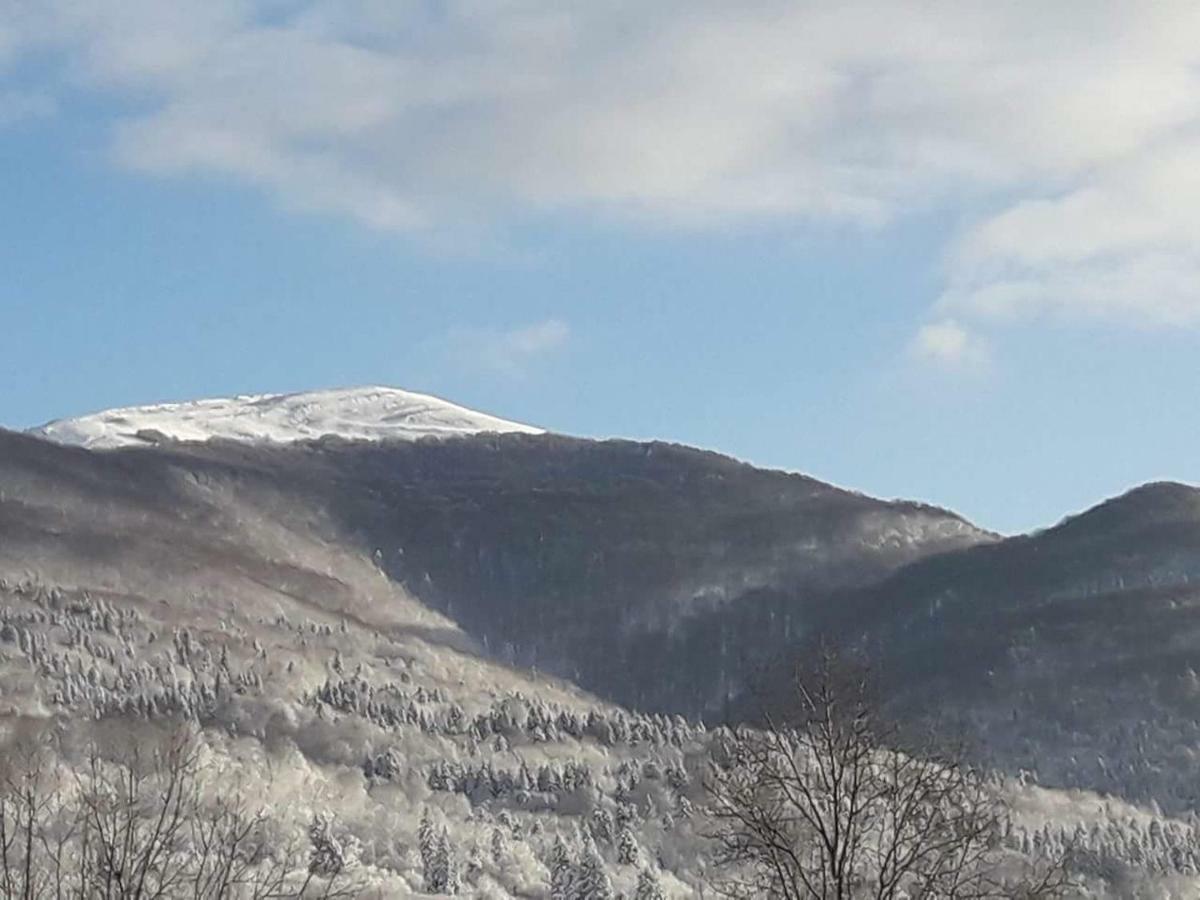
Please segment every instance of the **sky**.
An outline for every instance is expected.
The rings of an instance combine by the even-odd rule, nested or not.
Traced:
[[[1197,397],[1200,380],[1200,5],[1162,2],[867,2],[535,0],[0,0],[0,425],[17,428],[104,408],[168,400],[367,384],[402,386],[568,434],[679,440],[879,495],[937,502],[1003,533],[1039,528],[1148,479],[1200,480]]]

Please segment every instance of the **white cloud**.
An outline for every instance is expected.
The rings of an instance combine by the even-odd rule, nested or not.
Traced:
[[[1200,257],[1192,247],[1200,204],[1200,6],[1168,0],[902,3],[880,0],[798,4],[787,0],[674,0],[632,5],[614,0],[450,0],[435,5],[411,0],[177,0],[44,0],[21,13],[0,11],[0,56],[34,46],[60,49],[63,79],[131,101],[115,128],[115,158],[132,169],[162,175],[215,172],[259,187],[289,207],[347,215],[373,228],[412,232],[565,211],[689,228],[773,219],[844,220],[869,226],[940,208],[968,223],[948,254],[940,313],[984,329],[994,317],[1100,318],[1150,327],[1200,324],[1195,286]]]
[[[509,329],[491,330],[458,330],[450,334],[444,343],[446,354],[460,366],[515,377],[524,376],[534,363],[563,349],[569,341],[571,333],[568,324],[561,320],[552,318],[546,320]]]
[[[947,319],[926,324],[919,328],[910,346],[910,354],[919,361],[951,369],[980,369],[988,364],[989,358],[987,346],[981,339],[958,322],[951,319]]]
[[[1200,246],[1194,238],[1200,233],[1200,141],[1183,137],[1088,174],[1079,185],[1050,198],[1020,201],[966,230],[950,257],[948,287],[940,303],[943,308],[983,319],[1040,316],[1102,319],[1145,327],[1171,327],[1200,325]]]

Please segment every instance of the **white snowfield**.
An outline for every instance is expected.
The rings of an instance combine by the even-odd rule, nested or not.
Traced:
[[[413,440],[425,437],[449,437],[482,433],[514,432],[540,434],[543,430],[473,411],[429,395],[385,387],[374,386],[287,394],[244,395],[235,397],[123,408],[49,422],[29,432],[60,444],[102,449],[144,445],[164,437],[180,441],[200,442],[215,438],[257,443],[289,443],[333,435],[349,439],[374,440]]]

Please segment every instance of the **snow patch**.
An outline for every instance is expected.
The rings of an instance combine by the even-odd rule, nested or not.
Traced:
[[[115,409],[74,418],[60,419],[30,430],[31,434],[62,444],[102,449],[149,444],[164,438],[193,442],[218,438],[255,443],[288,443],[334,435],[349,439],[374,440],[413,440],[425,437],[449,437],[482,433],[514,432],[540,434],[542,430],[464,408],[433,396],[386,387],[364,387],[296,393],[251,395]]]

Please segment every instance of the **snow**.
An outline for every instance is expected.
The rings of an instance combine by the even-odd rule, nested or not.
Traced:
[[[349,439],[374,440],[413,440],[425,437],[449,437],[490,432],[543,433],[539,429],[467,409],[433,396],[389,387],[374,386],[297,393],[251,395],[115,409],[48,423],[29,432],[57,443],[97,449],[142,445],[162,437],[191,442],[219,438],[256,443],[288,443],[334,435]]]

